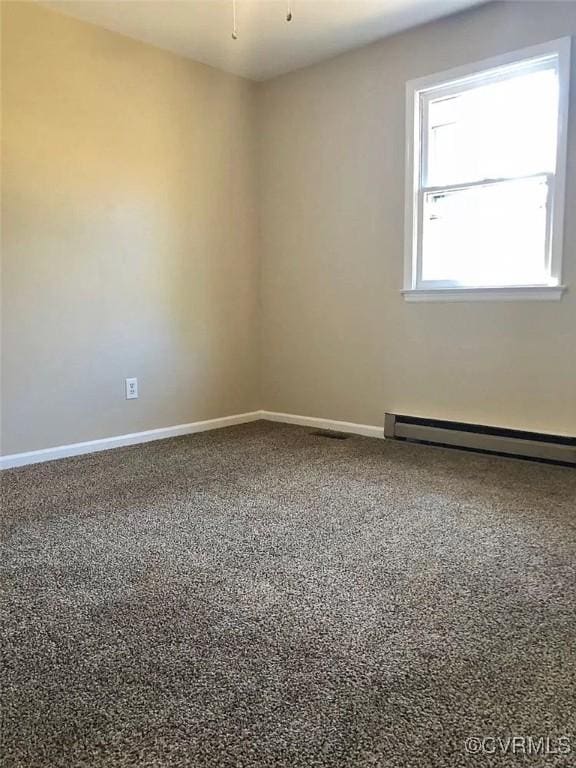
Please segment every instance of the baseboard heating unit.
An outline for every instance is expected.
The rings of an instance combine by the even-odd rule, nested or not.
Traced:
[[[576,438],[510,429],[386,413],[385,418],[385,427],[384,431],[386,439],[395,439],[504,455],[576,466]]]

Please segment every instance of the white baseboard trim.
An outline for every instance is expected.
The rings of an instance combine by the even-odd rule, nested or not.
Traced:
[[[266,411],[260,411],[260,419],[271,421],[329,430],[371,437],[384,439],[384,426],[379,426],[367,425],[321,418]]]
[[[260,411],[252,412],[173,426],[72,444],[58,446],[50,448],[15,454],[0,456],[0,469],[6,469],[101,451],[184,435],[196,433],[251,422],[263,418]]]
[[[163,439],[206,431],[260,420],[264,420],[360,435],[384,439],[384,428],[379,426],[366,425],[320,418],[260,410],[256,411],[191,423],[127,434],[15,454],[0,456],[0,470],[76,456]]]

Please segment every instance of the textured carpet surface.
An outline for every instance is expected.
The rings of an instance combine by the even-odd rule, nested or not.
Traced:
[[[570,469],[355,437],[340,441],[314,436],[305,428],[259,423],[9,471],[2,474],[2,629],[0,765],[4,768],[150,767],[295,768],[333,767],[440,768],[456,766],[576,766],[576,472]],[[549,737],[529,755],[513,753],[506,738]],[[484,743],[482,755],[468,754],[464,741],[470,737],[503,739]],[[571,739],[572,754],[562,754],[561,736]]]

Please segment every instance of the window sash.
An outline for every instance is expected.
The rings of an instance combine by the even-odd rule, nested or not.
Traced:
[[[455,280],[445,280],[439,281],[425,280],[421,277],[423,272],[424,242],[423,232],[424,226],[424,202],[426,195],[447,193],[489,186],[494,186],[510,182],[541,178],[546,179],[548,192],[546,206],[545,252],[544,256],[543,271],[547,277],[547,285],[557,285],[558,281],[553,278],[551,267],[551,241],[555,175],[550,173],[535,173],[526,176],[497,178],[442,186],[423,187],[418,190],[417,199],[418,233],[416,248],[415,278],[413,287],[424,289],[459,287],[469,287]],[[523,282],[517,284],[524,286]]]
[[[419,160],[419,188],[425,187],[428,181],[429,161],[429,134],[430,130],[429,111],[430,102],[464,93],[498,82],[502,82],[536,72],[551,70],[559,77],[559,62],[557,54],[517,62],[509,67],[502,67],[491,70],[482,71],[466,79],[456,81],[418,92],[419,104],[418,112],[420,117],[418,141],[420,149]]]
[[[419,228],[416,246],[417,250],[416,257],[414,287],[424,289],[454,287],[466,287],[456,280],[434,281],[423,279],[424,239],[423,235],[424,225],[424,203],[426,195],[433,194],[439,194],[509,183],[510,182],[541,178],[546,180],[548,192],[546,206],[546,216],[545,249],[543,267],[543,272],[547,275],[548,284],[557,285],[551,274],[551,238],[555,175],[550,173],[536,173],[530,175],[515,177],[506,177],[440,186],[421,187],[417,195],[417,212]]]

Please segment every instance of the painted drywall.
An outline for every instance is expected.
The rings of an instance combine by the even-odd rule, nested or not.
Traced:
[[[259,409],[368,424],[381,424],[386,410],[571,434],[576,432],[576,167],[576,71],[573,75],[570,124],[564,273],[571,290],[560,303],[406,304],[399,293],[402,279],[404,170],[404,83],[409,79],[576,32],[575,3],[498,3],[443,20],[258,86],[29,3],[3,2],[2,143],[2,454],[17,453],[224,416]],[[124,400],[124,377],[139,376],[140,400]]]
[[[379,425],[387,411],[576,435],[576,130],[576,69],[573,65],[569,138],[564,265],[564,280],[571,288],[561,302],[407,304],[402,297],[404,190],[405,84],[408,80],[551,39],[576,34],[576,3],[516,3],[490,4],[411,31],[258,86],[257,102],[260,143],[260,185],[263,409]]]
[[[249,82],[26,2],[2,2],[3,31],[2,314],[2,454],[9,454],[251,411],[258,407],[258,324],[253,86]],[[139,377],[140,399],[124,400],[124,378]]]

